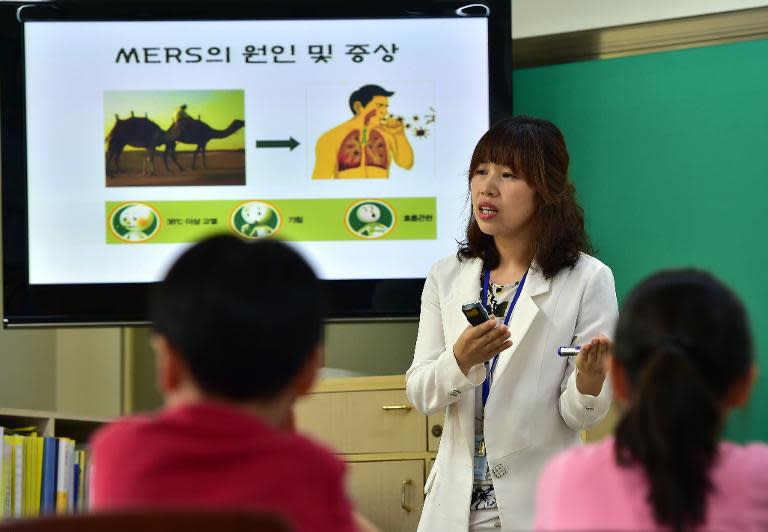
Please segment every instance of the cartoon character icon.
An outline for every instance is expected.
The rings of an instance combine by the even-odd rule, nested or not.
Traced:
[[[346,222],[349,229],[357,236],[368,239],[375,239],[380,238],[387,234],[393,229],[395,218],[391,208],[383,202],[371,200],[366,200],[357,203],[351,207],[348,211]]]
[[[123,206],[117,210],[113,216],[112,223],[114,232],[120,239],[130,242],[139,242],[147,240],[156,232],[159,227],[159,217],[155,211],[150,206],[139,203],[131,203]]]
[[[236,210],[232,220],[233,228],[240,234],[248,238],[261,238],[266,237],[274,233],[279,228],[280,222],[280,217],[276,210],[271,206],[265,203],[256,201],[252,201],[242,205]]]
[[[377,205],[368,203],[360,206],[356,209],[356,217],[364,224],[357,232],[362,235],[372,237],[378,237],[387,232],[388,228],[387,226],[379,222],[381,215],[381,210]]]

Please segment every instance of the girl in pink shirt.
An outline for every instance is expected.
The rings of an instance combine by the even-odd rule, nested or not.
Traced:
[[[735,294],[709,274],[691,269],[659,272],[644,281],[630,293],[619,316],[610,371],[616,397],[626,403],[625,412],[612,439],[561,453],[548,464],[540,478],[535,525],[538,530],[687,530],[768,531],[768,446],[761,444],[742,446],[719,441],[727,410],[745,404],[755,375],[751,337],[745,310]]]

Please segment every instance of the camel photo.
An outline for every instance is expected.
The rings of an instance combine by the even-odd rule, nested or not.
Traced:
[[[103,122],[106,145],[105,164],[105,187],[161,186],[243,186],[246,182],[246,167],[244,121],[244,90],[120,90],[104,92]],[[163,165],[156,164],[156,153],[163,156]]]

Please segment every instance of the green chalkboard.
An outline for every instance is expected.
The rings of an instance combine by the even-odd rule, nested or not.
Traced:
[[[571,172],[597,255],[614,270],[620,302],[635,283],[656,269],[694,265],[711,271],[741,295],[751,316],[758,364],[763,368],[748,406],[730,417],[725,436],[738,441],[768,440],[768,214],[768,41],[763,40],[606,60],[597,60],[514,71],[514,113],[536,115],[553,121],[563,129],[571,155]]]

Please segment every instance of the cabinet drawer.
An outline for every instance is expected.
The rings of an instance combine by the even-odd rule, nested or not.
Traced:
[[[392,461],[360,462],[348,463],[347,488],[356,509],[384,532],[399,532],[416,530],[423,506],[424,460],[396,460]]]
[[[310,394],[297,402],[295,413],[297,429],[319,440],[341,454],[364,453],[411,452],[422,452],[426,450],[425,417],[416,410],[408,401],[404,390],[385,390],[379,391],[328,392]]]

